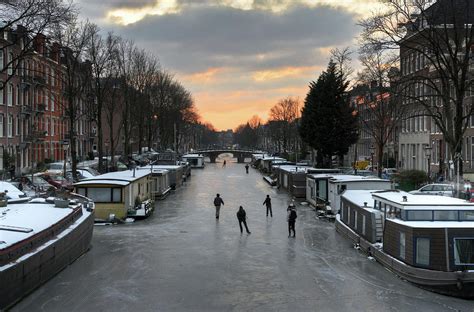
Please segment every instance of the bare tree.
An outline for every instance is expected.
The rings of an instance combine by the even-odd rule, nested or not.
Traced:
[[[84,59],[88,45],[94,32],[95,26],[88,21],[82,22],[75,20],[66,28],[62,29],[55,29],[54,38],[59,44],[61,48],[61,63],[63,66],[62,80],[65,101],[63,102],[65,116],[68,123],[69,138],[71,158],[71,166],[73,178],[76,179],[77,171],[76,171],[78,159],[77,150],[77,128],[79,119],[86,115],[90,116],[91,93],[91,83],[92,75],[90,62],[86,62]]]
[[[0,31],[3,35],[5,40],[3,45],[0,46],[0,52],[7,61],[5,67],[0,67],[0,73],[6,73],[6,78],[3,84],[0,84],[0,89],[3,89],[6,84],[17,72],[22,66],[22,60],[26,57],[34,54],[34,47],[33,42],[38,35],[49,35],[54,31],[63,27],[73,20],[77,13],[71,1],[53,0],[12,0],[8,1],[0,1]]]
[[[401,75],[399,93],[405,103],[413,106],[417,105],[423,108],[425,114],[431,118],[439,129],[448,145],[451,156],[459,164],[458,171],[462,175],[463,169],[459,155],[461,155],[463,139],[470,117],[474,112],[474,106],[471,101],[465,101],[466,92],[473,89],[473,79],[470,67],[471,62],[474,36],[474,6],[471,0],[439,0],[433,4],[431,0],[418,0],[414,1],[398,0],[383,1],[386,5],[386,10],[362,21],[363,32],[362,39],[365,46],[371,46],[379,50],[400,50],[401,64]]]
[[[297,98],[288,97],[281,100],[274,106],[270,110],[270,116],[269,121],[275,122],[272,125],[273,128],[277,127],[281,136],[282,140],[282,147],[285,152],[287,151],[291,141],[296,140],[297,136],[298,136],[297,132],[296,119],[300,117],[300,104]]]

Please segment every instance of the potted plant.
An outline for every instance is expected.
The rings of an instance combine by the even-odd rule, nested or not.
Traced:
[[[7,194],[8,192],[6,189],[4,192],[0,192],[0,207],[6,207],[8,202]]]

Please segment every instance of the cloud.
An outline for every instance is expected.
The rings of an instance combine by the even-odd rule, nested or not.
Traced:
[[[305,73],[309,72],[307,71],[313,72],[317,70],[321,70],[322,68],[318,66],[313,66],[311,67],[287,67],[269,70],[257,71],[253,73],[253,77],[254,81],[259,82],[264,82],[291,77],[298,77]]]

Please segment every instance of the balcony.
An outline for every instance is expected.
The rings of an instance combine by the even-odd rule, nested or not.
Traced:
[[[21,116],[24,118],[26,118],[31,115],[32,111],[32,110],[31,106],[26,105],[21,107]]]
[[[36,112],[38,114],[42,114],[44,113],[46,109],[46,105],[43,103],[39,103],[38,105],[37,103]]]

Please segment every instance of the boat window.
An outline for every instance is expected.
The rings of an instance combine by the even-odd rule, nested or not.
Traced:
[[[406,241],[405,234],[404,232],[400,232],[399,235],[399,256],[401,259],[405,259]]]
[[[430,264],[430,238],[423,238],[419,237],[417,238],[416,239],[416,251],[415,260],[416,264],[422,265],[425,266],[429,266]]]
[[[436,211],[435,209],[434,214],[434,220],[437,221],[457,221],[458,219],[458,211]]]
[[[432,221],[432,212],[431,210],[425,211],[416,211],[410,210],[412,211],[407,211],[407,221]]]
[[[365,235],[366,235],[366,216],[364,215],[362,215],[362,234]]]
[[[474,221],[474,211],[460,211],[460,220],[463,221]]]
[[[317,184],[317,197],[318,197],[326,201],[327,201],[327,180],[319,180]]]
[[[121,202],[121,189],[119,188],[113,188],[112,191],[113,192],[112,195],[112,202]]]
[[[78,188],[77,191],[79,195],[86,196],[86,189],[84,188]]]
[[[454,252],[455,260],[455,264],[458,265],[474,265],[474,238],[456,238],[454,239],[455,245]]]
[[[358,216],[357,211],[354,211],[354,227],[357,231],[358,227],[358,223],[357,225],[358,221],[357,223],[358,219]]]

